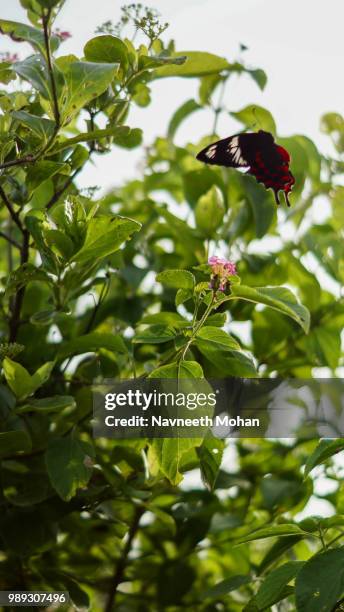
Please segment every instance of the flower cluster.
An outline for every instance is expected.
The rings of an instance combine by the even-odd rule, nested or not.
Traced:
[[[230,277],[237,274],[236,266],[233,262],[217,256],[213,256],[208,259],[208,264],[211,268],[211,280],[209,286],[212,289],[224,292],[228,288],[230,284]]]
[[[7,52],[1,52],[0,55],[0,62],[4,62],[13,63],[17,62],[19,59],[19,57],[17,53],[11,54],[13,53]]]
[[[72,34],[70,32],[66,31],[62,31],[58,28],[52,33],[59,38],[62,42],[72,37]]]

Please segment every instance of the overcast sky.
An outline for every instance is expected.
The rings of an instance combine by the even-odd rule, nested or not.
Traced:
[[[250,103],[261,104],[272,112],[276,120],[279,134],[283,136],[301,132],[313,138],[323,151],[327,148],[327,139],[319,133],[319,119],[322,113],[332,110],[342,112],[343,100],[341,80],[343,57],[343,41],[344,5],[343,0],[329,0],[325,2],[310,0],[290,0],[286,3],[276,0],[147,0],[147,4],[158,9],[164,19],[171,24],[166,36],[175,39],[178,50],[205,50],[224,56],[232,61],[238,58],[239,42],[249,47],[244,56],[246,63],[266,70],[269,80],[264,93],[247,77],[233,77],[228,84],[226,99],[229,109],[235,111]],[[155,136],[164,134],[171,114],[184,100],[197,94],[197,79],[171,79],[158,81],[153,86],[153,103],[146,109],[133,108],[129,121],[130,125],[143,128],[146,144]],[[96,26],[109,19],[117,21],[122,3],[115,0],[67,0],[57,23],[60,28],[71,31],[74,37],[63,44],[60,52],[81,55],[84,44],[94,33]],[[105,189],[134,174],[141,152],[129,153],[119,148],[108,155],[100,157],[81,180],[83,185],[100,185]],[[211,129],[212,119],[210,115],[200,113],[195,115],[178,131],[177,139],[179,143],[196,140]],[[0,18],[25,21],[27,16],[17,0],[3,3]],[[25,45],[12,43],[7,37],[0,37],[0,50],[15,50],[23,57],[26,52]],[[219,125],[220,134],[224,137],[238,129],[234,119],[224,116]]]

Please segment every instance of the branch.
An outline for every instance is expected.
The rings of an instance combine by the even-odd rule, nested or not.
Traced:
[[[60,115],[58,103],[58,99],[55,78],[53,70],[52,62],[50,45],[49,28],[49,22],[51,13],[50,9],[46,14],[43,12],[42,22],[43,26],[44,37],[48,68],[50,78],[53,100],[54,110],[54,114],[56,125],[56,132],[60,125]]]
[[[24,232],[24,229],[18,214],[17,214],[7,196],[3,188],[0,185],[0,193],[1,197],[5,204],[9,212],[11,217],[21,232]]]
[[[9,236],[4,233],[5,232],[0,231],[0,237],[4,238],[8,243],[15,247],[19,249],[21,249],[21,248],[20,244]]]
[[[25,294],[26,287],[24,286],[17,291],[15,298],[12,312],[9,324],[9,342],[15,342],[20,324],[21,310]],[[22,265],[28,262],[29,256],[29,243],[30,235],[27,229],[22,228],[23,236],[23,241],[21,249],[20,264]]]
[[[144,512],[144,508],[137,507],[133,522],[128,533],[128,538],[120,558],[117,563],[108,595],[108,599],[103,612],[113,612],[118,586],[123,580],[127,563],[127,559],[134,539],[139,527],[139,522]]]
[[[51,207],[56,203],[66,190],[72,183],[77,174],[81,171],[82,167],[80,167],[71,175],[60,189],[56,191],[46,206],[46,210],[50,210]]]

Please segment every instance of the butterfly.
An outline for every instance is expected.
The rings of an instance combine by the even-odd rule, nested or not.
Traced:
[[[274,193],[276,204],[280,205],[279,194],[280,190],[284,192],[286,204],[290,206],[288,195],[292,190],[295,180],[289,168],[290,156],[287,150],[276,144],[271,133],[259,129],[259,132],[237,134],[210,144],[197,154],[197,159],[205,163],[235,168],[248,168],[247,173],[253,175],[259,183],[263,183],[267,189],[271,188]]]

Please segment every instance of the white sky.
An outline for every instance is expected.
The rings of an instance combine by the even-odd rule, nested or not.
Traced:
[[[328,139],[320,134],[319,119],[322,113],[330,111],[342,112],[343,100],[341,80],[343,57],[342,29],[344,21],[344,0],[329,0],[325,3],[318,0],[290,0],[286,3],[278,0],[147,0],[148,5],[157,9],[170,24],[166,37],[175,39],[178,50],[205,50],[224,56],[231,62],[238,58],[239,42],[249,47],[244,56],[246,63],[266,70],[269,80],[264,93],[247,77],[234,77],[228,83],[226,99],[229,109],[235,111],[250,103],[259,104],[268,108],[276,119],[279,134],[284,136],[301,132],[313,138],[322,150],[328,149]],[[129,120],[130,126],[143,128],[146,144],[155,136],[164,134],[170,117],[179,104],[197,94],[197,79],[171,79],[158,81],[153,86],[153,103],[146,109],[133,108]],[[95,27],[110,18],[116,23],[119,16],[119,7],[130,0],[67,0],[56,25],[72,32],[73,38],[61,45],[61,52],[82,55],[83,44],[94,34]],[[89,166],[87,174],[80,179],[83,186],[98,184],[106,189],[135,174],[141,151],[129,152],[117,148],[107,156],[98,157],[94,166]],[[178,143],[196,140],[211,129],[212,115],[200,112],[186,122],[177,135]],[[1,18],[25,21],[27,16],[17,0],[2,1]],[[225,137],[237,129],[237,124],[229,117],[224,116],[219,124],[220,135]],[[0,37],[0,50],[17,50],[22,57],[26,54],[25,46],[13,43],[6,37]]]

